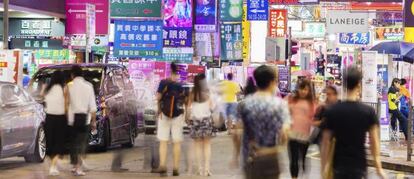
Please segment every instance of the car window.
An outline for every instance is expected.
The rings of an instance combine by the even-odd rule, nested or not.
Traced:
[[[30,98],[25,94],[23,90],[22,91],[19,87],[12,85],[5,85],[1,87],[1,92],[0,90],[1,95],[0,95],[2,103],[5,104],[12,104],[19,105],[24,104],[30,101]]]
[[[124,89],[125,86],[124,85],[123,72],[121,68],[117,69],[115,69],[114,72],[115,75],[114,76],[116,84],[120,89]]]

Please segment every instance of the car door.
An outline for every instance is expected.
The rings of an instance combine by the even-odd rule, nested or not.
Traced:
[[[116,82],[116,79],[114,71],[112,69],[108,69],[105,76],[104,80],[105,102],[107,110],[107,114],[109,121],[111,137],[111,143],[115,143],[123,140],[123,131],[122,126],[124,119],[124,115],[123,96],[121,90],[121,89]]]
[[[34,116],[27,108],[28,100],[23,91],[18,87],[14,85],[10,84],[6,84],[1,87],[1,94],[2,108],[5,112],[1,115],[2,117],[2,129],[1,133],[2,137],[2,148],[3,152],[2,156],[15,155],[20,153],[26,150],[28,146],[32,143],[33,137],[33,121],[30,121],[30,116]]]

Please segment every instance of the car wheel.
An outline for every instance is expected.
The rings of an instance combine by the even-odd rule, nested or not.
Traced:
[[[25,161],[27,162],[36,163],[40,163],[44,161],[46,154],[46,139],[45,132],[42,126],[40,126],[37,134],[35,148],[34,153],[29,155],[24,156]]]
[[[129,141],[126,143],[121,145],[124,147],[129,148],[130,148],[134,147],[135,143],[136,133],[136,128],[131,122],[129,132]]]
[[[110,134],[108,121],[104,121],[103,128],[102,126],[100,131],[97,132],[100,132],[102,134],[101,139],[102,140],[101,145],[96,147],[96,151],[99,152],[106,152],[108,147],[110,144]]]
[[[150,135],[151,135],[155,134],[156,130],[155,128],[146,128],[145,130],[145,134]]]

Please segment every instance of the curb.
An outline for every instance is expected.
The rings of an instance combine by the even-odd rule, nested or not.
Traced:
[[[403,161],[399,163],[387,161],[382,160],[381,162],[382,164],[383,169],[398,171],[403,172],[413,173],[414,171],[414,162],[410,162],[413,164],[411,165],[409,165],[407,161]],[[374,163],[373,159],[369,158],[367,159],[368,165],[369,166],[374,167]]]

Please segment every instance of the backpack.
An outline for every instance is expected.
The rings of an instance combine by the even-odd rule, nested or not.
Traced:
[[[184,113],[184,109],[183,108],[185,95],[184,94],[184,90],[174,90],[170,88],[174,85],[181,85],[176,82],[174,82],[170,80],[168,80],[162,92],[162,94],[160,102],[160,108],[162,113],[166,116],[170,118],[174,118],[179,116]]]

